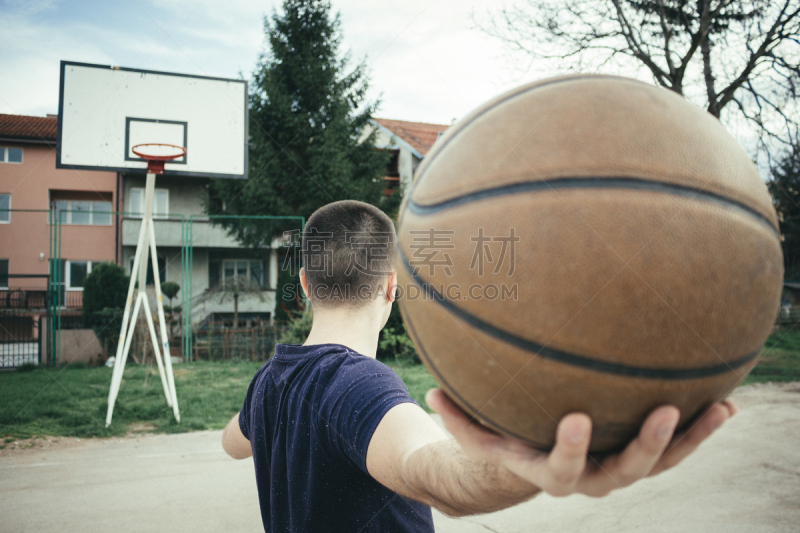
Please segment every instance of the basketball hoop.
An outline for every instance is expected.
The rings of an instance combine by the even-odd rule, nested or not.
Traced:
[[[159,174],[163,174],[165,162],[185,156],[187,152],[186,148],[176,145],[161,143],[142,143],[132,147],[131,151],[148,162],[147,173]]]

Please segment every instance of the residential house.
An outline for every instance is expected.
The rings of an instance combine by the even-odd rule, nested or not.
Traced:
[[[377,147],[391,151],[392,155],[385,178],[386,184],[385,194],[390,194],[396,187],[408,188],[418,165],[439,138],[449,126],[445,125],[378,118],[375,118],[362,134],[362,139],[366,138],[372,131],[377,130],[375,143]]]
[[[14,322],[12,337],[18,340],[38,340],[38,319],[47,313],[48,277],[57,272],[51,268],[51,260],[55,260],[59,282],[55,297],[62,308],[62,322],[65,327],[81,318],[83,281],[96,263],[115,260],[117,220],[112,214],[117,200],[117,175],[112,172],[91,172],[55,168],[57,117],[50,115],[46,117],[0,114],[0,307],[3,311],[3,320]],[[60,228],[51,224],[51,209],[61,218]]]
[[[253,281],[252,288],[261,288],[238,296],[238,312],[239,326],[269,321],[274,317],[278,268],[277,261],[277,249],[255,250],[245,249],[223,229],[210,223],[204,209],[210,178],[158,176],[156,180],[154,202],[154,230],[158,253],[160,280],[179,282],[182,291],[190,287],[191,313],[193,324],[215,322],[233,325],[234,301],[229,282],[235,277],[244,277]],[[144,174],[121,174],[121,194],[125,214],[121,226],[121,264],[130,272],[133,262],[143,213],[145,178]],[[190,246],[192,251],[191,280],[184,279],[181,260],[182,246],[184,254]],[[179,294],[176,305],[183,297]]]

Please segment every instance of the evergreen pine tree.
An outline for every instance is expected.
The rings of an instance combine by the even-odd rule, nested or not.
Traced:
[[[247,182],[219,179],[211,182],[206,210],[213,215],[303,216],[306,220],[319,207],[337,200],[354,199],[380,206],[384,203],[383,182],[390,154],[374,148],[374,134],[358,142],[379,103],[365,100],[368,87],[367,66],[363,61],[351,68],[349,54],[340,54],[341,38],[339,14],[333,14],[330,2],[322,0],[284,0],[282,13],[275,12],[265,19],[264,26],[268,47],[259,59],[250,86],[249,130],[250,134],[249,175]],[[244,247],[268,248],[275,237],[290,229],[299,230],[299,222],[269,222],[257,220],[222,218],[214,221],[226,228]],[[286,270],[286,262],[282,256],[279,260],[278,302],[276,318],[286,318],[285,310],[296,310],[296,299],[285,297],[284,285],[297,285],[297,264],[291,273]]]
[[[249,179],[245,182],[219,179],[212,182],[207,211],[211,214],[290,216],[309,217],[317,208],[336,200],[353,199],[379,205],[383,199],[383,181],[390,154],[375,148],[373,137],[358,141],[377,107],[377,102],[365,102],[368,85],[365,62],[348,69],[349,55],[339,56],[341,40],[339,15],[332,14],[330,2],[319,0],[285,0],[282,14],[274,13],[265,20],[265,31],[269,45],[268,50],[261,56],[253,77],[250,94],[250,126]],[[220,219],[245,246],[268,246],[272,238],[288,227],[297,228],[297,224],[270,224],[242,220]]]

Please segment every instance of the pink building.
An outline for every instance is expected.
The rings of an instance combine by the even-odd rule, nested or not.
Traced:
[[[0,114],[0,292],[0,308],[26,309],[34,319],[42,312],[52,256],[50,210],[54,210],[62,220],[59,265],[60,274],[59,300],[65,311],[62,316],[80,315],[83,280],[96,263],[116,260],[117,240],[117,219],[111,213],[117,210],[117,173],[77,170],[55,169],[57,120],[55,116],[40,117]]]

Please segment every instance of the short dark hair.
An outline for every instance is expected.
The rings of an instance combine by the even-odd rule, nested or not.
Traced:
[[[302,256],[311,303],[326,306],[342,305],[360,306],[382,293],[383,284],[393,269],[396,254],[395,245],[395,229],[392,221],[385,213],[373,205],[351,200],[344,200],[325,205],[312,214],[304,229],[302,243]]]

